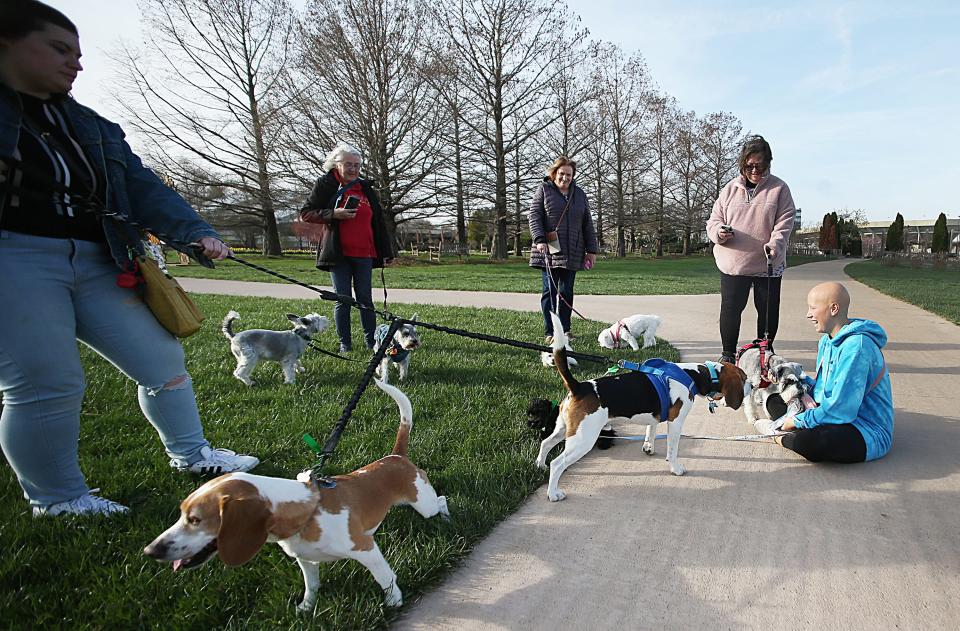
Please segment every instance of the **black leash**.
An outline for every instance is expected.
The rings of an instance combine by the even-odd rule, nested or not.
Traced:
[[[322,289],[261,266],[242,259],[233,254],[229,254],[226,258],[246,266],[268,274],[309,290],[320,294],[321,298],[325,300],[343,303],[362,310],[373,311],[374,313],[387,320],[391,320],[397,317],[386,311],[380,311],[369,305],[365,305],[355,300],[352,296],[340,294]]]
[[[335,482],[330,478],[322,474],[322,470],[335,449],[350,418],[363,393],[369,384],[375,370],[382,360],[390,344],[381,344],[369,362],[357,386],[322,449],[318,451],[318,462],[311,470],[311,476],[320,487],[329,488],[335,486]],[[386,339],[391,339],[401,326],[412,321],[395,317],[390,323]],[[316,444],[314,440],[306,434],[304,438],[308,445]]]
[[[319,294],[323,300],[340,302],[356,308],[372,311],[391,323],[384,339],[390,340],[401,326],[409,324],[428,329],[513,347],[544,352],[553,352],[551,347],[516,340],[418,321],[401,318],[386,310],[381,311],[358,302],[350,296],[335,293],[302,282],[275,271],[244,260],[232,254],[226,258],[281,279]],[[376,367],[380,364],[390,345],[383,343],[376,351],[368,363],[360,381],[322,449],[308,433],[302,439],[317,453],[319,462],[311,469],[311,477],[322,487],[329,488],[336,485],[332,479],[322,474],[323,468],[335,449],[346,426],[361,396],[368,386]],[[610,359],[603,356],[567,351],[567,355],[576,359],[598,363],[613,363]],[[310,344],[311,348],[350,361],[357,361],[334,354]],[[384,303],[386,306],[386,290]]]
[[[312,349],[323,354],[328,355],[341,360],[346,361],[352,362],[363,363],[359,360],[353,359],[345,357],[342,355],[323,349],[309,341],[308,346]]]

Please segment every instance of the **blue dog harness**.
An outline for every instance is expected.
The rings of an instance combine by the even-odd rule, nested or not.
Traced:
[[[700,394],[694,381],[685,371],[675,364],[659,358],[651,358],[640,364],[621,359],[617,364],[622,368],[645,374],[653,385],[659,397],[661,406],[660,421],[667,421],[671,401],[669,390],[669,380],[675,381],[687,389],[694,395]],[[710,362],[705,363],[710,373],[711,385],[716,384],[719,389],[719,377],[715,366]]]
[[[395,340],[391,340],[390,345],[385,352],[386,356],[390,357],[393,361],[400,362],[408,355],[410,351],[403,349]],[[377,346],[382,346],[390,328],[388,324],[380,324],[375,330],[374,339]]]

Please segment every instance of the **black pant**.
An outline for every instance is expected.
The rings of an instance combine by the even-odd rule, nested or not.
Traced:
[[[753,288],[754,304],[758,314],[756,338],[762,338],[768,329],[770,342],[774,340],[778,328],[781,284],[782,277],[769,278],[769,294],[768,295],[768,277],[736,276],[721,273],[720,288],[721,292],[720,329],[723,355],[735,356],[740,329],[742,313],[746,306],[751,287]],[[767,305],[768,299],[770,322],[766,323]]]
[[[859,430],[851,424],[830,424],[818,426],[810,429],[802,429],[782,436],[781,441],[782,446],[795,452],[812,462],[856,463],[866,461],[866,444]]]

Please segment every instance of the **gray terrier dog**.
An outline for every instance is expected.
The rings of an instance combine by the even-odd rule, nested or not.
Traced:
[[[236,311],[231,310],[224,319],[221,330],[230,341],[231,351],[237,360],[237,367],[232,374],[247,385],[251,387],[254,383],[250,376],[260,360],[272,360],[280,362],[283,370],[285,383],[295,383],[295,374],[304,370],[300,364],[299,359],[309,343],[313,335],[323,332],[329,325],[328,318],[312,312],[302,317],[292,314],[286,314],[286,318],[291,322],[294,328],[289,331],[276,331],[261,329],[253,329],[234,334],[232,330],[232,322],[241,318]]]
[[[374,337],[375,341],[374,351],[376,352],[384,343],[389,344],[382,360],[377,370],[377,375],[382,379],[384,383],[388,383],[388,369],[391,364],[397,365],[399,373],[399,381],[405,381],[409,370],[410,353],[418,348],[421,343],[415,325],[409,322],[399,327],[391,340],[385,339],[389,329],[389,324],[383,324],[377,327]],[[411,320],[415,321],[417,317],[415,313]]]

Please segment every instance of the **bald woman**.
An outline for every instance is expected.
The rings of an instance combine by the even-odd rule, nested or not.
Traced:
[[[846,288],[836,281],[817,285],[809,291],[807,318],[822,336],[819,343],[815,378],[806,377],[805,382],[818,406],[793,416],[786,416],[775,422],[784,431],[797,431],[777,437],[779,444],[814,462],[854,463],[878,459],[888,452],[892,443],[893,415],[891,384],[881,350],[888,340],[885,332],[877,323],[869,320],[849,317],[850,297]]]

